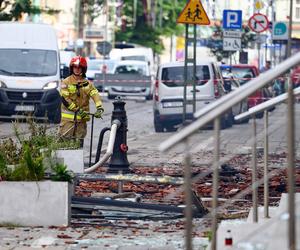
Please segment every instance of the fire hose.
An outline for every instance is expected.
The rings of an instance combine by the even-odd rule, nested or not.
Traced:
[[[119,120],[113,120],[112,123],[110,131],[110,133],[107,150],[105,154],[99,159],[100,160],[90,167],[84,170],[84,173],[89,173],[93,171],[106,162],[109,158],[112,155],[115,141],[117,129],[120,127],[121,123]]]

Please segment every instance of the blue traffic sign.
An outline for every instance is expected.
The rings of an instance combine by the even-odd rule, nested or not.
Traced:
[[[223,29],[242,29],[242,11],[240,10],[224,10],[223,13]]]

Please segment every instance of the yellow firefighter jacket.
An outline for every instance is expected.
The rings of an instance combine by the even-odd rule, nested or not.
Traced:
[[[62,98],[61,113],[62,120],[70,120],[74,121],[75,117],[75,113],[80,109],[85,110],[83,111],[89,112],[89,102],[90,98],[92,98],[97,108],[103,105],[99,95],[98,91],[91,82],[84,78],[78,81],[73,74],[62,81],[60,93]],[[76,114],[76,120],[83,120],[80,116]],[[89,120],[89,116],[83,119],[85,121]]]

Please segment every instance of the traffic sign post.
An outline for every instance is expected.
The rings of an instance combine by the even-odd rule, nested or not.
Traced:
[[[250,17],[250,18],[248,22],[249,28],[253,31],[259,34],[257,36],[258,55],[258,68],[260,68],[260,60],[261,56],[260,54],[261,44],[260,33],[265,31],[270,28],[268,27],[270,26],[268,18],[264,14],[258,13],[257,13]]]
[[[209,25],[210,23],[210,21],[204,9],[200,0],[189,0],[182,12],[180,13],[178,18],[177,19],[177,23],[193,24],[204,25]]]
[[[223,29],[241,29],[242,27],[242,11],[240,10],[224,10],[223,13]]]
[[[234,30],[236,31],[230,30],[224,30],[223,33],[223,50],[226,51],[230,51],[230,67],[232,64],[232,51],[240,51],[241,49],[241,35],[242,35],[241,31]]]
[[[223,40],[223,50],[226,51],[239,51],[241,48],[241,40],[240,38],[228,37],[224,37]]]
[[[109,54],[112,49],[112,47],[111,43],[110,43],[106,41],[100,41],[102,42],[97,42],[97,46],[96,48],[98,52],[99,53],[105,57]]]
[[[209,25],[210,21],[204,9],[200,0],[189,0],[184,8],[179,15],[177,19],[177,23],[182,23],[186,25],[185,46],[185,53],[184,76],[184,80],[183,113],[183,117],[182,119],[184,124],[186,121],[186,116],[187,94],[187,85],[193,85],[193,113],[197,112],[196,111],[196,53],[196,46],[197,40],[196,25]],[[193,64],[193,75],[191,79],[187,79],[188,76],[187,71],[188,64]],[[188,46],[189,42],[193,44],[193,58],[188,58]],[[194,25],[193,33],[193,37],[189,37],[188,28],[189,30],[189,23]]]
[[[250,17],[248,24],[250,29],[255,32],[258,33],[260,33],[266,31],[269,27],[269,22],[267,16],[264,15],[260,13],[257,13]]]
[[[286,23],[284,22],[275,22],[273,26],[272,33],[272,40],[288,40],[288,27]]]

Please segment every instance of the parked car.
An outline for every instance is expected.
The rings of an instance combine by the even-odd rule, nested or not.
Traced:
[[[169,63],[163,64],[158,68],[155,85],[153,103],[154,127],[156,132],[173,131],[175,126],[182,123],[183,115],[184,91],[184,62],[171,62]],[[196,71],[196,77],[197,81],[196,86],[196,111],[215,101],[219,98],[226,94],[223,79],[219,68],[213,60],[209,59],[197,60]],[[193,86],[189,85],[187,87],[187,96],[186,117],[188,120],[193,119],[193,109],[192,105],[194,91]],[[221,127],[224,128],[232,126],[232,112],[231,110],[224,114],[221,119]],[[188,65],[188,79],[191,79],[193,71],[193,65]]]
[[[145,97],[147,99],[152,99],[153,87],[152,78],[150,74],[150,69],[148,63],[143,61],[129,60],[121,60],[123,61],[118,61],[114,67],[112,75],[107,75],[106,79],[108,83],[107,82],[107,86],[108,98],[112,99],[118,96]]]
[[[234,79],[238,80],[241,86],[252,79],[258,76],[259,72],[256,66],[252,65],[240,64],[236,65],[222,65],[220,66],[222,73],[222,75],[227,74],[228,70],[233,75]],[[262,88],[264,89],[258,90],[253,94],[248,97],[248,107],[251,108],[267,100],[272,96],[270,92],[269,92],[267,88]],[[262,118],[263,116],[263,112],[256,115],[257,118]]]
[[[235,90],[241,86],[239,81],[236,79],[234,77],[230,71],[223,71],[222,74],[224,75],[222,75],[224,82],[224,87],[227,91],[228,92],[234,91]],[[232,107],[232,111],[233,117],[242,113],[246,112],[248,109],[248,99],[246,99]],[[249,118],[247,118],[237,121],[233,119],[233,123],[247,123],[249,122]]]
[[[116,63],[117,63],[117,60],[107,59],[90,59],[87,61],[88,65],[87,71],[86,73],[87,79],[93,82],[95,79],[95,74],[101,74],[103,73],[108,74],[112,74]],[[101,84],[94,83],[96,88],[100,91],[104,90],[102,89],[103,85]]]

